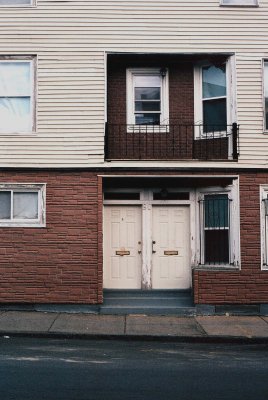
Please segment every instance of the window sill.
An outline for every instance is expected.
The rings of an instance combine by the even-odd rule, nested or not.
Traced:
[[[218,6],[225,8],[259,8],[259,4],[221,4]]]
[[[231,264],[228,264],[224,265],[202,265],[194,266],[193,269],[195,271],[239,271],[240,269],[240,267],[236,265],[237,266],[229,265]]]
[[[30,223],[22,222],[0,222],[0,228],[21,228],[19,227],[27,228],[43,228],[47,226],[43,223],[39,222],[28,222]]]

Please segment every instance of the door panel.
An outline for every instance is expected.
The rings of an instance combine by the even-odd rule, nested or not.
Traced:
[[[152,289],[188,289],[190,286],[190,270],[189,243],[190,239],[189,228],[189,207],[185,206],[153,206],[152,236],[153,240],[152,265]]]
[[[141,247],[141,217],[141,208],[138,206],[105,206],[104,211],[104,288],[117,289],[141,289],[141,255],[139,251]]]

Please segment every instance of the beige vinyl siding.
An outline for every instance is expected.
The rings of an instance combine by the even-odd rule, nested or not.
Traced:
[[[219,0],[195,1],[132,0],[128,1],[95,1],[37,0],[37,7],[0,7],[0,55],[37,55],[37,131],[31,135],[0,135],[0,166],[74,167],[101,166],[104,160],[104,133],[106,93],[105,52],[197,53],[214,52],[236,53],[237,102],[237,120],[241,127],[240,134],[240,166],[266,166],[268,159],[268,135],[263,134],[262,59],[268,57],[268,32],[267,28],[268,12],[268,0],[260,0],[260,8],[219,7]],[[173,162],[172,165],[212,165],[208,163]],[[222,166],[222,163],[212,163],[216,166]]]

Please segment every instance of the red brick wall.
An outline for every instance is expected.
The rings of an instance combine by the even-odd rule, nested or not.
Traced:
[[[194,271],[195,302],[202,304],[214,304],[233,303],[241,304],[268,303],[268,271],[261,271],[261,256],[260,233],[260,194],[259,189],[261,184],[268,184],[268,173],[262,174],[253,174],[240,174],[240,213],[241,229],[240,233],[241,237],[241,270],[232,272],[218,271]]]
[[[98,199],[101,207],[101,197],[97,197],[98,186],[96,174],[87,172],[35,172],[29,173],[1,172],[0,177],[0,182],[33,183],[47,183],[46,228],[0,228],[0,274],[1,278],[0,291],[0,302],[61,303],[96,303],[102,299],[102,275],[98,276],[97,264],[98,260],[98,238],[101,234],[98,230]]]

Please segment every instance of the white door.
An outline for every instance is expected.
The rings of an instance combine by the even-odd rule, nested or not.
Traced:
[[[137,206],[104,206],[104,288],[117,289],[141,289],[141,207]]]
[[[185,206],[153,206],[152,239],[152,289],[186,289],[190,288],[191,276],[190,277],[189,246],[190,239],[189,218],[189,207]]]

